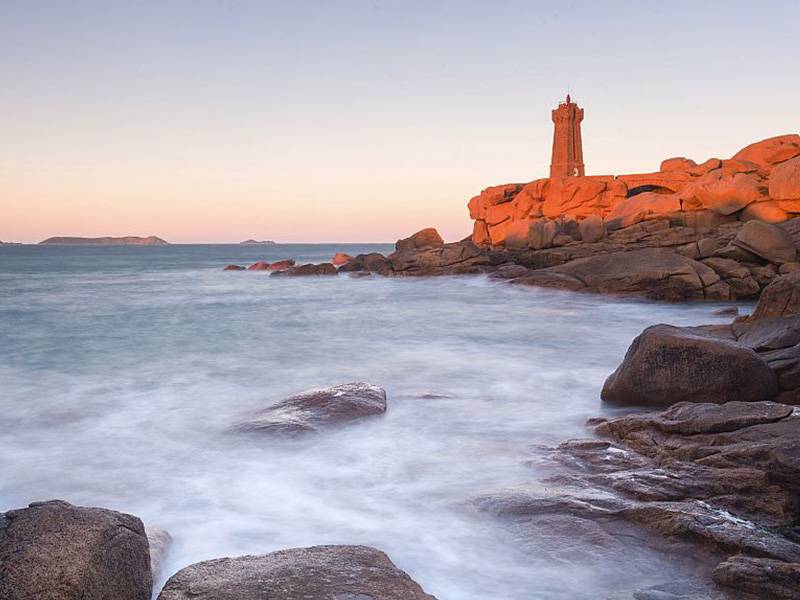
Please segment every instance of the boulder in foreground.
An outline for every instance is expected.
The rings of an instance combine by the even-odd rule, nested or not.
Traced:
[[[185,568],[170,578],[159,596],[158,600],[360,600],[435,600],[405,573],[397,568],[385,554],[373,548],[362,546],[316,546],[274,552],[266,555],[216,559],[195,564]]]
[[[33,503],[27,508],[9,511],[0,515],[0,598],[7,600],[149,600],[152,592],[152,579],[148,540],[142,522],[134,516],[106,509],[79,507],[60,500]]]
[[[366,417],[384,413],[386,409],[386,393],[382,388],[368,383],[358,382],[339,385],[330,388],[312,389],[288,397],[251,415],[234,427],[236,431],[267,433],[290,435],[315,431],[322,427],[344,423]]]
[[[767,363],[751,349],[730,340],[717,337],[698,329],[683,328],[666,325],[656,325],[646,329],[634,340],[617,370],[606,380],[601,395],[602,399],[615,404],[664,407],[683,401],[719,404],[735,400],[746,401],[770,400],[779,392],[777,377]]]

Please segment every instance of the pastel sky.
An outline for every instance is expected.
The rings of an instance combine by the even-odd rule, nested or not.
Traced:
[[[699,159],[729,156],[751,141],[800,130],[799,1],[721,1],[333,0],[0,0],[0,239],[33,243],[51,235],[158,235],[173,242],[234,242],[253,237],[287,242],[392,241],[428,225],[437,227],[446,239],[461,239],[472,231],[465,203],[487,185],[534,180],[548,174],[552,131],[550,111],[568,90],[586,110],[583,135],[587,174],[656,171],[662,158],[681,155]]]

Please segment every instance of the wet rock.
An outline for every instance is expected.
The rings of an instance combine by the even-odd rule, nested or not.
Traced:
[[[290,268],[295,265],[295,261],[292,259],[288,259],[284,260],[280,260],[270,264],[267,270],[272,271],[281,271]]]
[[[259,261],[254,263],[247,267],[247,270],[253,270],[260,271],[269,269],[270,265],[268,262],[263,261]]]
[[[401,239],[396,242],[396,252],[402,252],[443,244],[443,240],[435,228],[427,228],[417,232],[408,238]]]
[[[521,265],[510,263],[501,265],[493,270],[490,275],[491,278],[496,279],[512,279],[525,276],[531,273],[531,270]]]
[[[297,276],[326,276],[337,275],[338,271],[335,266],[330,263],[323,263],[319,264],[308,264],[292,267],[286,270],[276,271],[271,274],[271,277],[276,277],[284,276],[288,277]]]
[[[317,431],[322,428],[384,413],[386,409],[386,392],[380,387],[368,383],[358,382],[344,384],[328,388],[312,389],[288,397],[250,415],[233,427],[235,431],[291,435]]]
[[[722,403],[736,400],[751,401],[768,400],[778,393],[777,378],[766,362],[752,350],[744,345],[714,336],[695,328],[682,328],[665,325],[657,325],[648,328],[634,340],[620,366],[605,382],[601,395],[603,400],[617,404],[648,406],[668,406],[681,401]]]
[[[720,585],[752,593],[761,598],[768,598],[778,600],[797,600],[800,596],[800,564],[765,558],[760,558],[744,556],[734,556],[717,566],[713,573],[713,580]]]
[[[405,573],[397,568],[383,552],[364,546],[318,546],[278,551],[266,555],[216,559],[195,564],[185,568],[170,578],[157,600],[294,600],[304,599],[333,600],[435,600]]]
[[[110,510],[75,506],[60,500],[33,503],[27,508],[0,513],[0,598],[13,600],[150,600],[152,581],[148,541],[142,522],[136,517]]]
[[[152,526],[145,526],[145,532],[148,540],[149,548],[152,577],[154,582],[159,582],[163,574],[167,555],[172,545],[173,541],[171,536],[166,530]]]
[[[233,265],[227,265],[227,266],[223,268],[223,270],[228,271],[236,271],[245,270],[245,267],[239,266],[240,265],[235,265],[231,264]]]
[[[763,291],[750,320],[800,314],[800,271],[795,271],[788,274],[775,278]]]
[[[783,228],[773,224],[753,220],[746,222],[732,243],[742,249],[775,264],[780,264],[797,261],[797,253],[791,235]]]
[[[366,271],[380,274],[384,274],[391,271],[391,260],[379,253],[359,254],[353,259],[340,267],[339,272],[352,272]]]

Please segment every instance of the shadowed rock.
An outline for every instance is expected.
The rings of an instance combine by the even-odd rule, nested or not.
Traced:
[[[321,428],[384,413],[386,409],[386,393],[381,387],[358,381],[327,388],[309,390],[288,397],[250,415],[233,428],[237,431],[291,435],[316,431]]]
[[[800,271],[795,271],[775,279],[764,289],[750,320],[771,317],[777,317],[800,314]]]
[[[797,600],[800,596],[800,564],[781,561],[772,559],[741,556],[734,556],[717,566],[713,573],[713,578],[716,583],[755,594],[762,598],[768,598],[778,600]]]
[[[261,556],[248,556],[210,560],[186,567],[170,578],[157,600],[379,600],[435,600],[405,573],[397,568],[385,554],[373,548],[362,546],[317,546],[313,547],[284,550]]]
[[[764,360],[748,347],[713,335],[696,328],[683,328],[666,325],[658,325],[648,328],[634,340],[617,370],[606,380],[601,393],[602,400],[618,404],[649,406],[668,406],[682,401],[723,403],[735,400],[755,401],[772,399],[778,392],[777,377]]]
[[[142,522],[134,516],[105,509],[74,506],[63,500],[32,503],[28,508],[9,511],[0,515],[0,598],[6,600],[150,600],[152,581],[148,541]]]

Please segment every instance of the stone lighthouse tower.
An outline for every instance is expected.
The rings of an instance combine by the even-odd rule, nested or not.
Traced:
[[[584,110],[578,107],[576,103],[572,102],[568,94],[565,101],[559,104],[558,108],[552,111],[552,119],[555,125],[550,173],[550,177],[585,176],[582,148],[581,125],[584,115]]]

